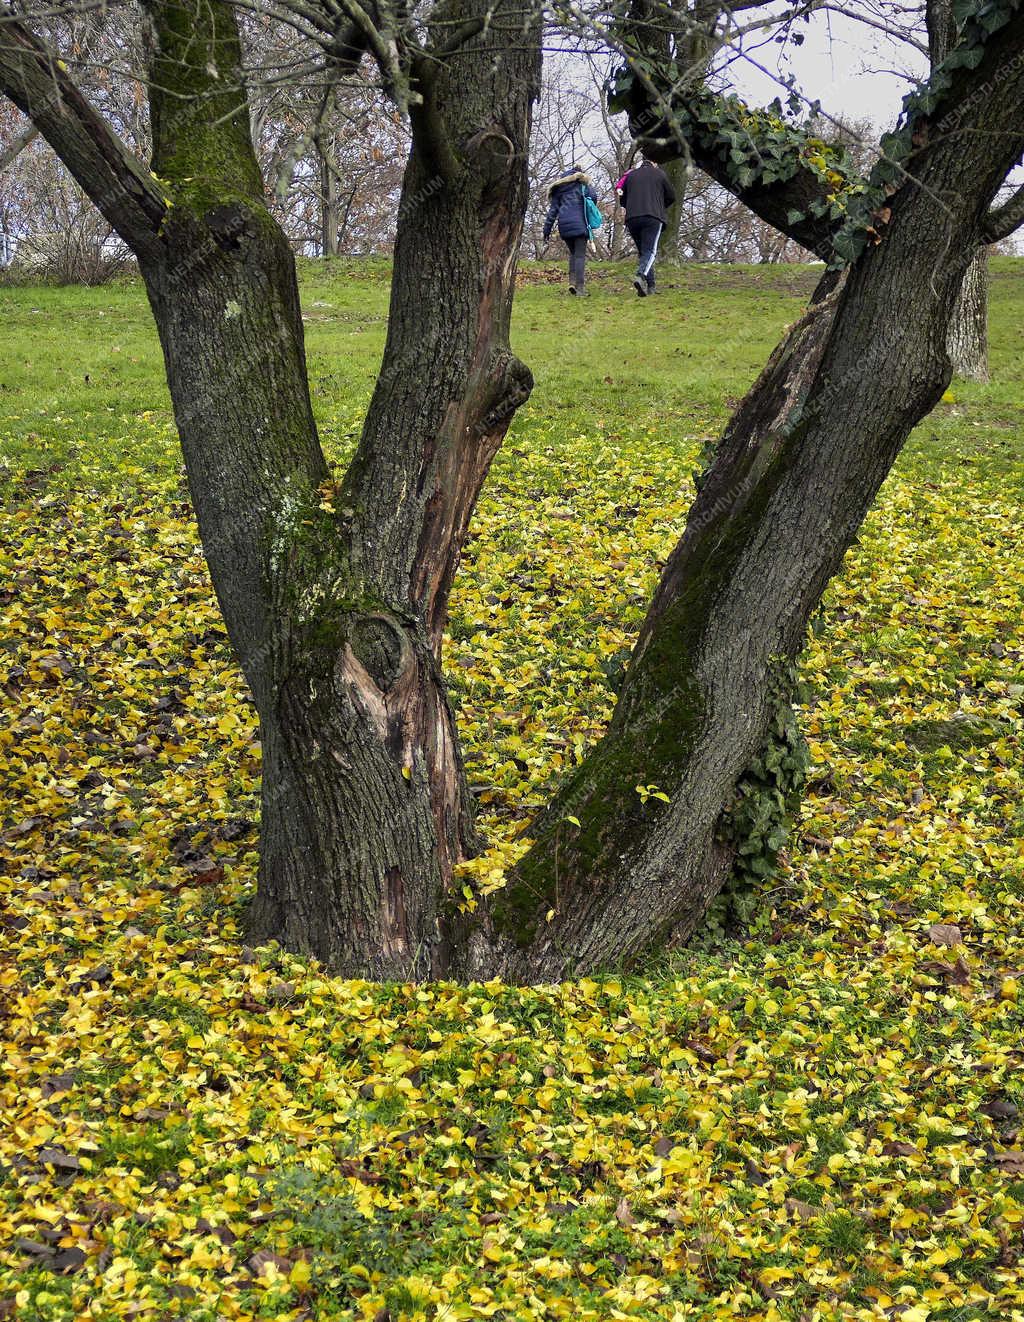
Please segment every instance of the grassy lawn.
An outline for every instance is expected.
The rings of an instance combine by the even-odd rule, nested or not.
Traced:
[[[829,596],[803,658],[813,779],[782,868],[744,939],[704,939],[644,970],[540,988],[373,985],[334,979],[280,950],[243,948],[236,919],[254,883],[259,761],[257,731],[223,633],[188,504],[154,329],[142,289],[0,289],[0,687],[0,1004],[7,1058],[0,1084],[0,1318],[39,1319],[583,1319],[1024,1319],[1024,808],[1022,799],[1024,443],[1024,261],[994,263],[991,386],[957,384],[915,434]],[[627,268],[597,266],[587,302],[570,301],[550,268],[528,266],[517,302],[513,343],[538,381],[490,475],[455,589],[446,656],[489,850],[472,868],[496,882],[532,810],[605,725],[615,675],[692,495],[691,468],[814,285],[810,268],[688,268],[665,277],[657,300],[630,297]],[[384,264],[342,262],[301,271],[314,402],[329,457],[341,465],[355,440],[383,345],[389,281]]]

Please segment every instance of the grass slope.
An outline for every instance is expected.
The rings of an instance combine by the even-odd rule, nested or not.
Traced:
[[[748,940],[680,953],[643,972],[536,989],[381,986],[335,980],[279,950],[242,948],[235,918],[253,883],[259,756],[254,724],[221,628],[182,482],[155,336],[140,288],[0,290],[0,446],[3,466],[0,781],[0,1001],[5,1019],[6,1067],[0,1085],[0,1315],[27,1319],[703,1319],[1024,1319],[1024,1041],[1021,760],[1024,420],[1021,359],[1024,264],[1003,260],[994,267],[992,387],[959,387],[919,429],[850,557],[804,658],[815,775],[783,869]],[[473,868],[494,883],[532,807],[599,732],[614,700],[608,683],[692,496],[692,463],[799,307],[814,274],[794,269],[685,269],[650,303],[626,295],[626,271],[599,267],[590,300],[576,305],[536,267],[516,303],[515,342],[539,381],[490,478],[456,588],[447,655],[491,851]],[[331,456],[340,463],[353,443],[382,346],[388,289],[383,265],[341,263],[302,271],[315,406]]]

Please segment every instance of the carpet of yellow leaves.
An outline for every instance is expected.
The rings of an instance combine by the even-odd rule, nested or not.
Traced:
[[[891,479],[804,658],[815,778],[760,927],[741,940],[676,956],[643,974],[599,977],[557,987],[378,986],[334,979],[282,951],[242,946],[236,916],[254,881],[259,753],[256,730],[223,635],[190,514],[175,486],[141,476],[136,498],[48,493],[5,514],[1,580],[9,638],[0,657],[3,688],[0,993],[7,1049],[0,1094],[0,1315],[29,1319],[608,1319],[1024,1319],[1024,1041],[1024,923],[1020,733],[1024,680],[1022,516],[1014,495],[952,469],[933,483]],[[687,505],[686,453],[579,438],[511,447],[497,467],[459,583],[448,651],[474,782],[494,847],[476,867],[495,884],[529,810],[600,729],[614,699],[608,680]]]

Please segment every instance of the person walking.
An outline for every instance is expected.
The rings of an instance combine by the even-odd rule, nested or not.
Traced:
[[[587,201],[588,197],[596,206],[597,198],[587,175],[575,164],[570,172],[553,182],[548,189],[549,205],[543,228],[543,239],[547,242],[555,225],[561,238],[569,250],[569,294],[576,296],[586,296],[585,279],[586,251],[591,232],[587,214]]]
[[[667,209],[677,201],[675,191],[665,172],[654,162],[645,156],[639,166],[629,171],[619,182],[618,191],[625,210],[626,226],[638,249],[638,265],[633,285],[639,298],[655,293],[656,287],[654,264],[661,235],[667,221]]]

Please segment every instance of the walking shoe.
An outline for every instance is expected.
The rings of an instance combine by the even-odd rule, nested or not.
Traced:
[[[641,276],[637,275],[632,282],[638,296],[642,298],[647,296],[648,292],[646,282]]]
[[[576,287],[573,285],[569,285],[568,289],[569,295],[576,296],[578,292]]]
[[[580,286],[576,291],[577,297],[589,297],[589,290],[584,286]]]

